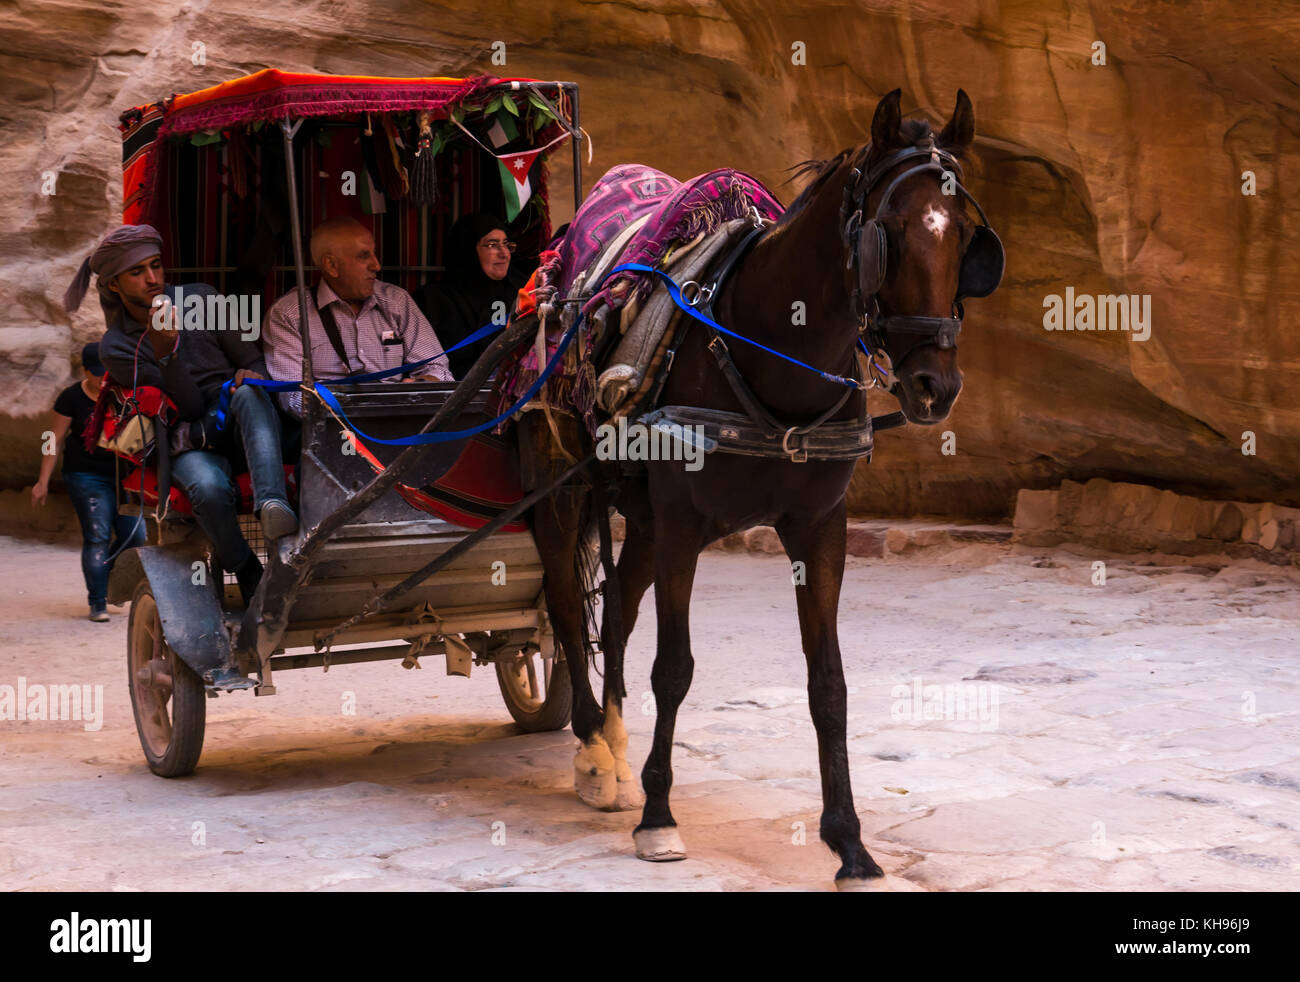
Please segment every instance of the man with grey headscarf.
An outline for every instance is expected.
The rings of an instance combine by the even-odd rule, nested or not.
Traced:
[[[100,357],[113,380],[123,387],[153,386],[162,390],[175,405],[182,425],[187,425],[190,449],[174,456],[171,475],[190,500],[196,521],[209,538],[222,568],[234,572],[246,603],[260,579],[263,567],[240,532],[237,515],[238,491],[232,479],[230,457],[242,452],[248,462],[256,509],[269,541],[297,531],[298,520],[288,502],[282,463],[280,419],[266,392],[259,387],[240,384],[246,379],[266,379],[268,370],[256,345],[230,330],[180,330],[174,311],[158,311],[164,297],[177,304],[177,288],[165,285],[161,235],[149,225],[119,226],[101,242],[83,264],[63,298],[66,311],[75,311],[88,291],[92,274],[96,275],[98,295],[108,326],[100,345]],[[235,383],[225,428],[219,432],[213,423],[222,384],[233,376]],[[202,284],[186,284],[186,297],[213,295],[212,288]]]

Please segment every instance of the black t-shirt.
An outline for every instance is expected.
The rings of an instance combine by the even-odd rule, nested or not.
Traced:
[[[56,413],[71,418],[70,428],[63,447],[62,471],[100,473],[111,477],[115,475],[115,456],[110,452],[98,447],[92,452],[86,451],[82,435],[95,406],[94,400],[90,399],[78,383],[63,390],[56,399],[53,409]]]

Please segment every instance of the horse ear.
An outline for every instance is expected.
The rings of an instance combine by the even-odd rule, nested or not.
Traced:
[[[871,140],[875,148],[882,149],[897,146],[901,141],[900,131],[901,121],[900,103],[901,99],[901,88],[896,88],[881,99],[876,108],[871,127]]]
[[[959,88],[954,113],[937,138],[938,145],[950,150],[966,150],[973,141],[975,130],[975,122],[973,106],[968,96],[963,90]]]

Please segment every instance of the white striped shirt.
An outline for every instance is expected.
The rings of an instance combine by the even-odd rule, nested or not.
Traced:
[[[443,351],[433,329],[408,292],[396,285],[377,279],[373,291],[356,314],[322,278],[315,290],[316,303],[322,308],[330,304],[347,362],[341,361],[324,328],[316,304],[308,303],[313,373],[317,380],[340,378],[352,373],[378,371],[437,356]],[[263,327],[265,361],[271,377],[277,380],[297,380],[302,378],[302,344],[296,288],[278,299],[268,310]],[[445,356],[414,371],[414,376],[449,381],[453,379]],[[301,415],[301,391],[280,393],[283,406],[296,417]],[[399,381],[402,376],[393,376],[387,381]]]

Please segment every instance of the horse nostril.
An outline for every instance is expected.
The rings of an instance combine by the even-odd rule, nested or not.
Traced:
[[[940,387],[938,377],[930,373],[922,372],[914,375],[914,381],[920,396],[928,401],[935,401],[938,397]]]

